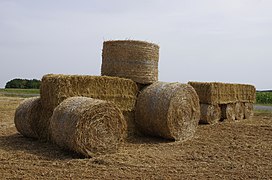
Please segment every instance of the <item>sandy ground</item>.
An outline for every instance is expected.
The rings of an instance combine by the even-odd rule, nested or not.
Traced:
[[[193,179],[272,179],[272,116],[270,113],[264,114],[258,114],[251,120],[244,120],[231,123],[221,123],[213,126],[207,125],[200,125],[197,131],[195,138],[186,142],[170,142],[152,138],[135,138],[124,144],[121,148],[118,153],[101,156],[88,159],[82,159],[77,155],[60,149],[52,144],[38,141],[24,137],[17,133],[13,120],[15,109],[22,99],[14,98],[0,97],[0,178],[5,179],[86,179]]]

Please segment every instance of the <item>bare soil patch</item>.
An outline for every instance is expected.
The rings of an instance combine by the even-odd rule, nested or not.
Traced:
[[[134,179],[138,178],[145,179],[220,179],[272,179],[272,117],[271,113],[259,113],[251,120],[242,120],[231,123],[222,123],[214,125],[200,125],[194,138],[185,142],[171,142],[153,138],[144,138],[146,137],[132,139],[125,143],[117,153],[86,159],[82,158],[76,154],[65,151],[49,143],[38,141],[24,137],[17,132],[13,122],[14,114],[15,110],[22,98],[8,97],[4,97],[0,96],[0,170],[1,178],[46,179],[82,179],[86,178],[99,179]]]

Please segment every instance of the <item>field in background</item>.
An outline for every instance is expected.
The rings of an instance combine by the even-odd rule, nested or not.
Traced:
[[[259,104],[263,104],[272,105],[272,92],[257,92],[256,95],[256,103]]]
[[[4,96],[15,97],[30,97],[39,96],[40,92],[40,90],[38,89],[0,89],[0,95]],[[256,104],[272,105],[272,92],[257,92],[256,95]]]
[[[14,89],[9,88],[5,89],[0,89],[0,95],[4,96],[13,97],[30,97],[39,96],[40,90],[38,89]]]
[[[117,154],[109,154],[87,159],[82,159],[75,154],[63,150],[50,143],[42,142],[24,137],[18,133],[13,122],[15,109],[24,98],[0,96],[0,173],[2,178],[11,179],[82,179],[86,178],[93,179],[157,179],[264,179],[272,179],[272,112],[263,113],[257,112],[255,117],[251,120],[243,120],[232,123],[221,123],[214,125],[200,125],[193,139],[185,142],[170,142],[159,139],[143,137],[133,139],[123,145]]]

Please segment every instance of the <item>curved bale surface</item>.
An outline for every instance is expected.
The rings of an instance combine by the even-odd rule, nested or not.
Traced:
[[[34,138],[38,138],[38,135],[34,128],[33,128],[35,123],[40,119],[41,103],[40,98],[38,97],[32,97],[34,98],[29,98],[24,100],[17,108],[15,114],[14,121],[16,129],[24,136]]]
[[[244,111],[245,119],[251,119],[254,115],[254,108],[252,103],[245,103],[244,106]]]
[[[130,79],[120,78],[116,77],[100,76],[78,75],[47,74],[43,76],[41,86],[41,98],[43,109],[42,118],[41,118],[43,126],[40,130],[40,133],[49,128],[49,121],[52,115],[54,110],[61,102],[70,97],[76,97],[80,96],[104,100],[112,102],[117,105],[124,114],[128,125],[128,130],[131,135],[134,135],[134,127],[135,125],[133,117],[134,115],[134,110],[137,97],[139,91],[138,87],[136,83]],[[46,133],[41,133],[41,136],[47,139]]]
[[[58,106],[56,108],[51,119],[50,125],[51,135],[52,141],[61,147],[74,151],[87,157],[91,157],[95,155],[109,153],[117,151],[120,144],[126,136],[126,122],[123,117],[122,113],[116,105],[111,102],[91,98],[81,97],[73,97],[65,100]]]
[[[159,50],[159,46],[155,44],[143,41],[127,40],[119,40],[115,41],[105,41],[103,44],[102,60],[101,73],[103,75],[120,77],[127,78],[131,79],[138,83],[143,84],[150,84],[154,82],[158,81],[158,72]]]
[[[235,119],[235,104],[225,104],[221,105],[222,120],[223,119],[225,121],[234,121]]]
[[[244,119],[244,103],[239,102],[235,104],[235,118],[238,120]]]
[[[221,109],[219,105],[200,104],[200,109],[201,113],[200,122],[202,124],[215,124],[219,122],[221,118]]]
[[[145,88],[140,94],[136,103],[135,121],[140,130],[144,133],[149,135],[154,136],[162,137],[167,139],[183,141],[193,137],[197,128],[200,117],[200,109],[199,100],[197,95],[195,91],[190,85],[186,84],[174,83],[157,82]]]

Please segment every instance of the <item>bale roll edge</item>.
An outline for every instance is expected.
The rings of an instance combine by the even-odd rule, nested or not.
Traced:
[[[192,138],[194,134],[197,127],[200,116],[200,111],[199,100],[197,95],[195,91],[190,85],[178,83],[174,83],[156,82],[149,86],[144,89],[139,95],[136,103],[136,107],[135,118],[136,124],[143,133],[153,136],[157,136],[162,137],[168,139],[180,141],[186,140]]]
[[[120,40],[114,41],[106,41],[103,43],[102,60],[101,71],[101,75],[113,76],[126,78],[131,79],[136,82],[142,84],[150,84],[154,82],[158,81],[158,72],[159,50],[159,46],[153,43],[143,41],[129,40]]]
[[[121,111],[114,103],[96,99],[83,97],[72,97],[63,101],[54,111],[50,124],[50,128],[52,136],[52,141],[64,149],[68,149],[74,151],[87,157],[91,157],[102,154],[108,153],[112,153],[117,151],[121,143],[126,136],[126,129],[127,131],[126,123],[123,116]]]

